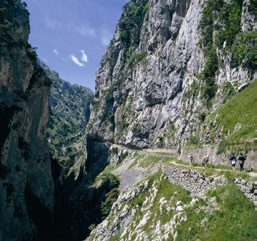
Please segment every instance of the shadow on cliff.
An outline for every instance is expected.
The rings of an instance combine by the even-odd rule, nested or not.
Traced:
[[[92,187],[96,177],[103,171],[108,164],[108,153],[110,144],[103,142],[96,142],[88,137],[87,146],[88,156],[84,167],[81,168],[79,177],[75,180],[74,174],[69,175],[62,185],[57,181],[56,184],[55,221],[55,228],[58,238],[55,240],[66,241],[80,241],[86,239],[89,235],[91,231],[89,226],[93,227],[100,223],[104,218],[103,212],[101,209],[101,205],[105,202],[107,193],[118,187],[119,181],[112,175],[106,176],[97,187]],[[56,166],[52,170],[56,170],[55,177],[56,181],[61,170],[57,170],[61,167]],[[56,161],[52,162],[56,165]]]

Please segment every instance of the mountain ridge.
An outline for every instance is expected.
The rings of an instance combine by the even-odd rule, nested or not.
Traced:
[[[39,64],[44,69],[52,83],[49,99],[50,113],[50,117],[48,127],[48,140],[51,152],[53,158],[57,158],[58,162],[62,167],[64,178],[71,172],[71,169],[75,162],[86,158],[84,141],[85,137],[85,131],[90,115],[90,103],[93,97],[93,92],[89,88],[74,84],[74,85],[60,78],[58,73],[49,69],[49,67],[39,60]]]

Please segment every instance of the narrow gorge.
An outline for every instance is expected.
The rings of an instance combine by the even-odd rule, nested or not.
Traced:
[[[49,69],[37,56],[35,49],[28,42],[30,30],[29,15],[25,2],[11,0],[0,2],[0,186],[0,241],[40,241],[161,240],[254,240],[257,236],[256,228],[257,212],[257,139],[256,20],[256,0],[132,0],[125,4],[114,35],[102,57],[95,76],[95,93],[85,87],[70,84],[59,77],[58,73]],[[242,151],[246,158],[245,172],[231,171],[229,158],[233,152],[238,156]],[[209,158],[208,169],[202,166],[202,157],[207,154]],[[195,161],[193,166],[189,166],[187,158],[189,153],[193,154]]]

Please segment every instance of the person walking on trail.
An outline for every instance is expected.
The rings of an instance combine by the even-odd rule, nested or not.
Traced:
[[[244,165],[245,160],[246,160],[242,153],[241,153],[238,159],[239,160],[240,170],[241,171],[245,171],[243,167]]]
[[[233,152],[232,155],[230,158],[232,169],[235,170],[236,162],[237,160]]]
[[[204,158],[203,156],[202,165],[206,166],[204,167],[207,168],[207,164],[209,160],[209,158],[207,154],[205,154]]]
[[[190,153],[188,157],[189,163],[191,167],[192,165],[192,164],[194,161],[194,159],[191,153]]]

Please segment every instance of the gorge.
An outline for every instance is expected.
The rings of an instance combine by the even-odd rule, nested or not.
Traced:
[[[257,237],[256,228],[257,177],[255,171],[245,173],[231,172],[229,158],[233,151],[238,156],[242,151],[247,158],[245,166],[248,171],[257,170],[257,134],[256,27],[256,2],[251,0],[132,0],[126,4],[113,37],[103,56],[96,73],[96,84],[95,93],[84,87],[71,85],[63,80],[38,59],[35,50],[28,42],[30,29],[28,12],[25,3],[18,0],[0,1],[0,188],[0,241],[35,241],[127,240],[253,240]],[[201,157],[207,153],[210,159],[208,170],[201,167]],[[189,152],[194,154],[195,166],[191,167],[186,163]]]

